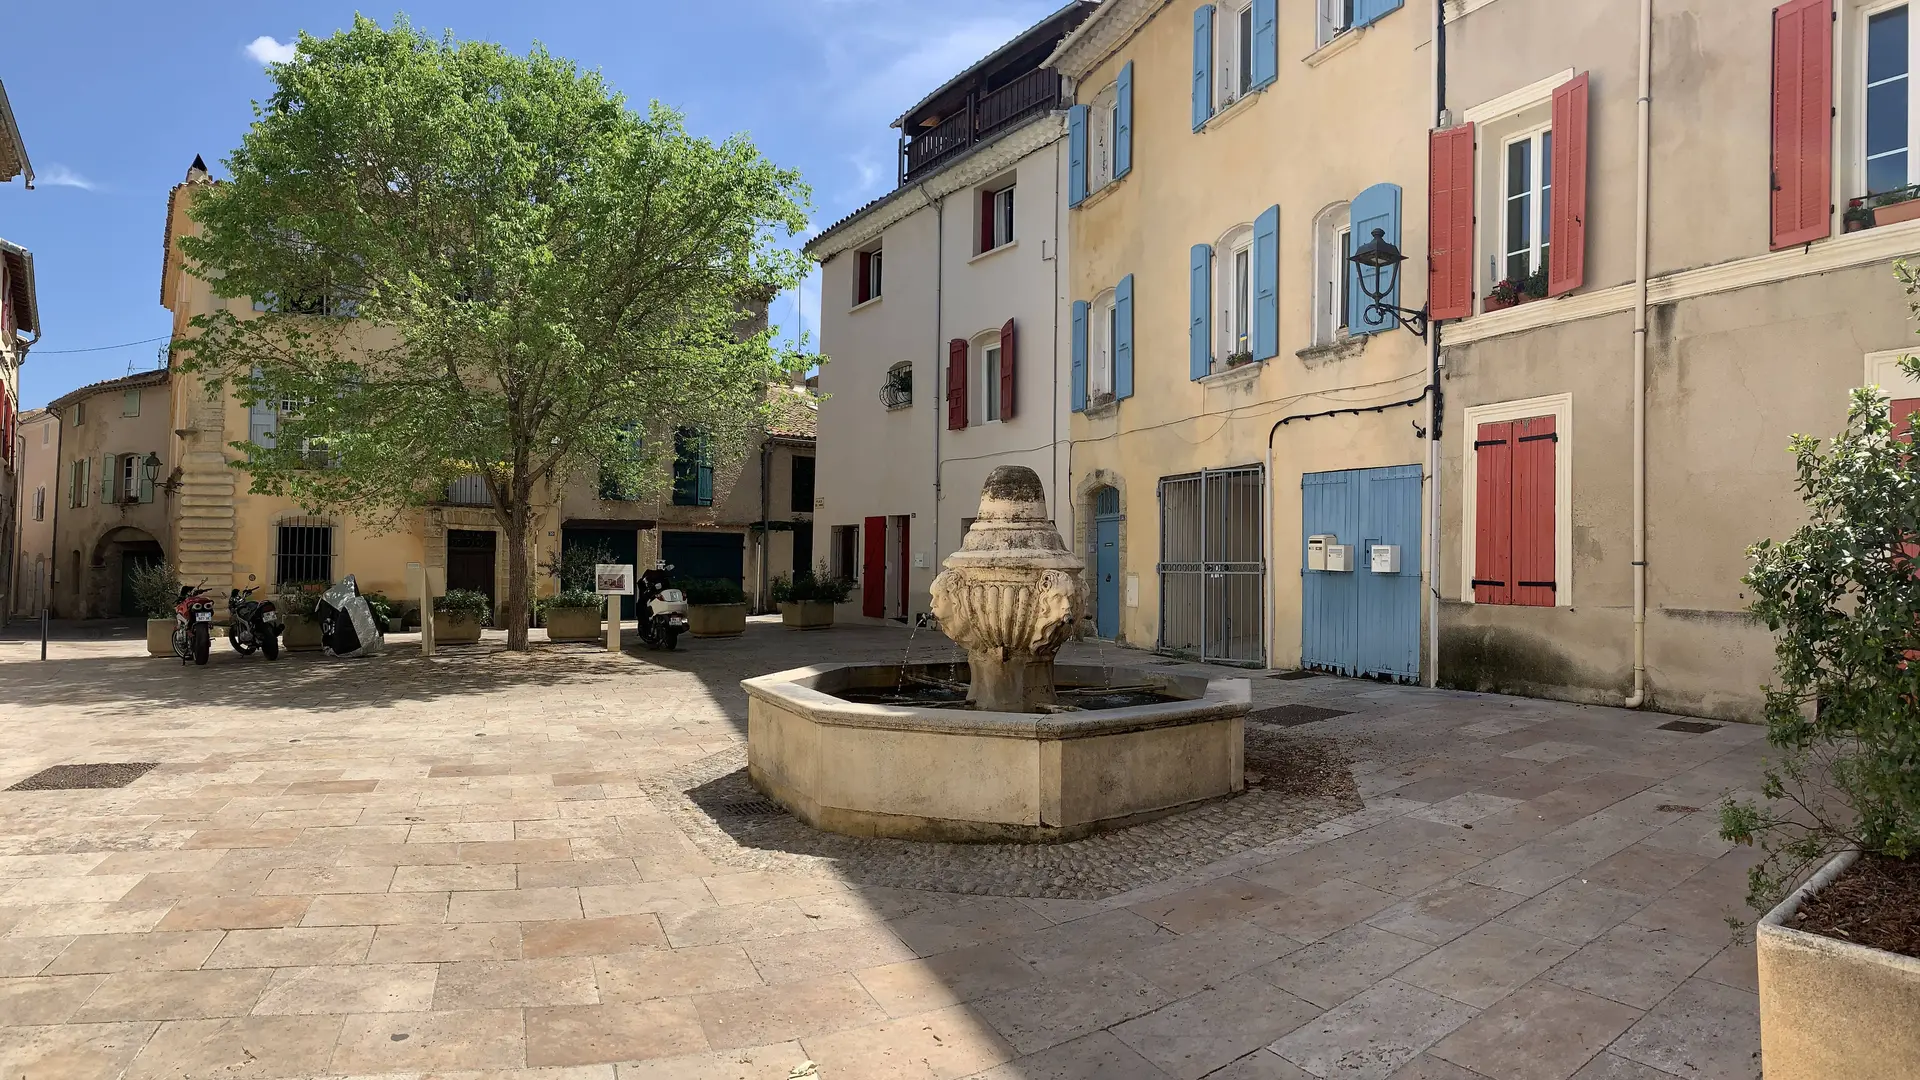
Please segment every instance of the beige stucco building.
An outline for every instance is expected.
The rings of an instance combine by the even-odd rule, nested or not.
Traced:
[[[1068,260],[1059,239],[1066,169],[1060,78],[1041,62],[1065,33],[1088,15],[1095,5],[1075,2],[1062,8],[938,88],[895,121],[902,132],[900,186],[812,238],[806,249],[821,261],[821,443],[814,550],[837,573],[859,584],[842,617],[915,621],[927,612],[931,581],[972,522],[984,478],[997,464],[1027,465],[1041,477],[1056,515],[1065,514],[1064,305]]]
[[[1409,680],[1421,676],[1423,531],[1428,347],[1360,297],[1346,255],[1375,228],[1406,252],[1426,249],[1427,118],[1431,115],[1431,13],[1420,4],[1359,0],[1349,27],[1340,4],[1109,0],[1049,60],[1073,82],[1069,211],[1072,535],[1090,567],[1096,633],[1129,645],[1253,665],[1308,666]],[[1307,535],[1330,536],[1361,564],[1346,573],[1307,569]],[[1425,302],[1423,276],[1411,274],[1387,300],[1412,309]],[[1394,549],[1391,569],[1368,568],[1373,547]]]
[[[57,417],[43,408],[20,413],[17,440],[17,488],[20,508],[9,611],[15,616],[38,616],[44,602],[50,602],[54,571],[54,527],[61,495],[58,485],[59,466],[53,441],[58,431]]]

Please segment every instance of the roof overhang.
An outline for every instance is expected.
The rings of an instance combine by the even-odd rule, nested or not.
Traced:
[[[49,403],[46,408],[49,412],[57,414],[67,406],[102,393],[112,393],[150,386],[165,385],[170,379],[170,370],[162,368],[95,383],[70,391]]]
[[[1035,40],[1055,31],[1055,25],[1082,9],[1096,6],[1086,0],[1070,0],[1064,6],[1054,11],[989,54],[942,84],[896,118],[890,126],[900,129],[910,117],[931,104],[949,91],[1005,58],[1017,55],[1034,44]]]
[[[1082,79],[1129,39],[1172,0],[1105,0],[1094,14],[1067,34],[1043,64],[1076,81]]]
[[[24,175],[26,188],[33,189],[35,176],[25,146],[6,94],[4,84],[0,82],[0,183],[10,182],[14,177]]]
[[[18,329],[31,332],[36,343],[41,333],[38,318],[33,256],[30,250],[0,238],[0,260],[4,260],[8,275],[11,294],[10,298],[15,314],[15,324]]]

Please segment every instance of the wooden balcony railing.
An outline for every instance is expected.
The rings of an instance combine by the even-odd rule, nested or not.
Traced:
[[[980,142],[1035,114],[1055,107],[1060,102],[1060,78],[1054,71],[1043,68],[1026,73],[1005,86],[984,95],[968,95],[965,108],[933,127],[903,140],[900,181],[905,183],[944,163]]]

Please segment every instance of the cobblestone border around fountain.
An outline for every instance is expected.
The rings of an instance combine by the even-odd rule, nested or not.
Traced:
[[[1257,847],[1267,846],[1364,807],[1346,760],[1333,741],[1249,725],[1246,740],[1247,769],[1264,777],[1244,793],[1181,814],[1076,841],[1054,844],[953,844],[852,837],[815,830],[786,813],[731,813],[728,809],[765,806],[764,797],[747,781],[745,747],[734,748],[642,779],[641,788],[713,861],[743,869],[795,872],[829,869],[857,884],[979,895],[1094,900],[1163,881]]]

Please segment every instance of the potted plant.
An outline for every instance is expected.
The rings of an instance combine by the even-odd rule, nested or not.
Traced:
[[[1920,185],[1908,185],[1872,197],[1873,206],[1872,213],[1874,226],[1882,226],[1920,218]]]
[[[1251,352],[1246,350],[1242,350],[1228,354],[1226,358],[1226,365],[1230,368],[1236,368],[1252,362],[1253,356]]]
[[[330,587],[328,582],[309,581],[305,582],[284,582],[279,585],[276,596],[276,608],[282,617],[283,625],[281,648],[290,651],[318,651],[321,647],[321,626],[315,615],[320,597]]]
[[[741,586],[729,579],[703,579],[688,581],[683,588],[689,604],[689,632],[697,638],[731,637],[743,635],[746,626],[747,598]]]
[[[1523,302],[1520,283],[1511,278],[1505,278],[1498,282],[1489,292],[1484,305],[1484,311],[1491,312],[1507,309]]]
[[[153,656],[173,656],[172,635],[175,623],[174,608],[178,601],[180,585],[175,569],[163,563],[154,563],[136,567],[128,573],[133,597],[139,613],[147,619],[146,638],[148,653]]]
[[[1520,284],[1521,302],[1526,302],[1547,298],[1549,290],[1549,272],[1547,259],[1543,257],[1539,267]]]
[[[1886,398],[1869,387],[1854,392],[1846,429],[1825,447],[1814,437],[1795,436],[1792,444],[1808,522],[1782,542],[1763,541],[1750,548],[1752,611],[1777,635],[1776,683],[1765,691],[1766,738],[1781,756],[1764,772],[1764,804],[1728,799],[1720,807],[1723,838],[1759,846],[1766,858],[1750,872],[1748,902],[1767,913],[1756,928],[1762,1054],[1768,1078],[1920,1077],[1920,924],[1920,751],[1920,496],[1920,465],[1907,436],[1894,434]],[[1910,356],[1901,363],[1909,376],[1920,378],[1920,362]],[[1788,896],[1793,884],[1817,868],[1812,880]],[[1902,266],[1902,277],[1912,288],[1915,276]]]
[[[595,641],[603,634],[603,614],[607,605],[605,599],[599,594],[590,591],[571,589],[540,601],[539,608],[550,641],[582,642]]]
[[[826,628],[833,625],[835,605],[846,602],[854,585],[847,579],[833,577],[823,564],[818,572],[805,571],[793,576],[784,575],[774,580],[771,585],[772,597],[781,611],[783,625],[793,629],[805,630]]]
[[[395,603],[382,592],[370,592],[360,594],[368,603],[377,627],[383,634],[401,632],[404,620],[398,616]]]
[[[451,590],[447,594],[434,598],[433,623],[435,641],[439,643],[471,643],[479,640],[481,628],[491,620],[491,602],[486,594],[472,590]]]
[[[1844,222],[1844,231],[1850,233],[1864,230],[1874,225],[1874,210],[1865,205],[1866,199],[1856,198],[1849,201],[1848,207],[1843,216]]]

